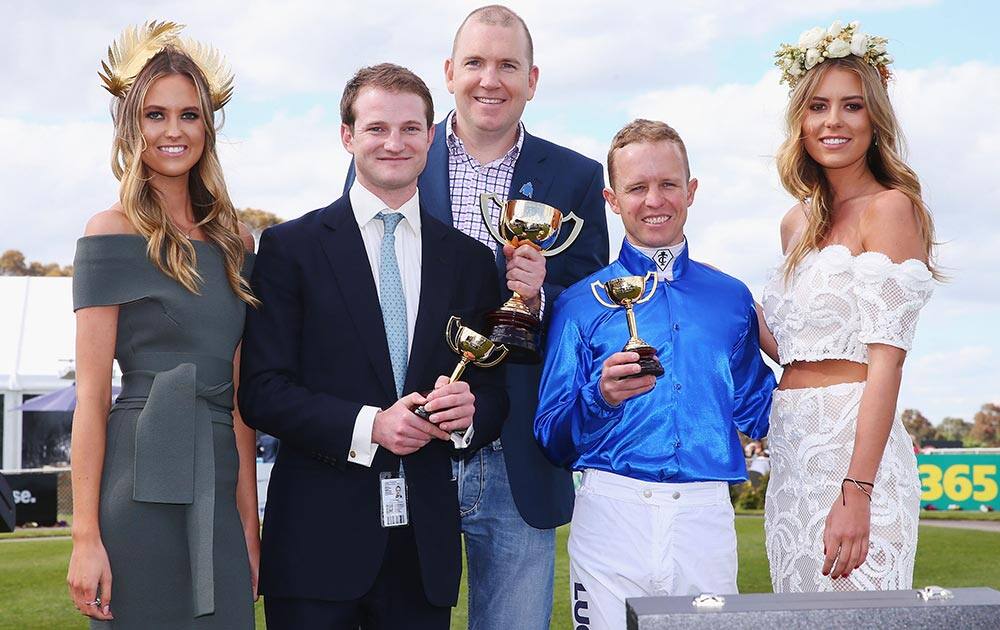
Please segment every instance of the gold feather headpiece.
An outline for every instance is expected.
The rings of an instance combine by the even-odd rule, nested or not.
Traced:
[[[230,100],[233,90],[233,75],[221,54],[215,48],[178,35],[185,25],[167,21],[162,22],[150,21],[143,25],[126,27],[118,40],[108,47],[108,60],[100,62],[104,72],[99,72],[104,88],[117,98],[125,98],[137,75],[151,58],[168,46],[176,48],[191,58],[200,69],[207,80],[214,110],[219,110]]]

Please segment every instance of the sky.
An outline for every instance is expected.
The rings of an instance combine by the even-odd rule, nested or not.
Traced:
[[[522,118],[531,133],[568,146],[603,163],[611,137],[630,119],[644,117],[667,121],[685,138],[699,190],[686,227],[692,257],[714,265],[745,281],[758,298],[766,273],[780,262],[779,220],[794,201],[781,188],[774,165],[787,93],[773,64],[773,50],[810,27],[859,20],[865,32],[885,36],[896,60],[890,94],[908,141],[908,161],[918,174],[937,227],[938,262],[947,276],[924,311],[906,364],[898,409],[917,408],[935,423],[950,415],[970,420],[984,402],[1000,403],[1000,207],[1000,50],[994,43],[1000,7],[989,1],[855,0],[740,2],[725,1],[625,2],[551,0],[546,2],[509,2],[531,28],[540,75],[537,93]],[[19,248],[30,261],[69,263],[88,217],[114,204],[118,187],[110,169],[110,98],[96,75],[107,48],[125,26],[156,18],[185,23],[187,35],[219,47],[235,70],[237,91],[226,109],[219,150],[230,193],[237,206],[262,208],[289,220],[338,198],[350,158],[340,144],[338,103],[344,84],[360,66],[391,60],[413,69],[430,85],[438,120],[453,106],[442,75],[456,27],[477,2],[431,0],[422,2],[256,1],[85,3],[60,1],[6,3],[0,31],[0,71],[5,87],[0,113],[0,249]],[[613,258],[624,234],[619,218],[608,213]]]

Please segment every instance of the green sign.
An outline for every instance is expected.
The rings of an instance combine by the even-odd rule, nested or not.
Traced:
[[[948,510],[950,506],[957,505],[962,510],[980,510],[983,504],[995,510],[1000,510],[1000,453],[973,453],[951,454],[934,453],[917,455],[918,468],[922,486],[921,507],[932,505],[939,510]]]

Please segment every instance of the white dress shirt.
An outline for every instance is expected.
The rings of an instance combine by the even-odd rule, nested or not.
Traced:
[[[400,212],[404,217],[395,230],[395,245],[407,315],[407,353],[408,357],[412,345],[420,298],[422,253],[420,208],[418,191],[398,209],[393,210],[356,180],[350,189],[349,196],[355,219],[359,227],[375,286],[380,298],[380,271],[381,247],[384,234],[384,222],[376,216],[381,212]],[[359,412],[355,421],[348,461],[369,467],[379,446],[371,441],[374,418],[380,408],[366,405]],[[466,447],[472,436],[471,425],[463,437],[453,434],[452,439],[458,449]]]

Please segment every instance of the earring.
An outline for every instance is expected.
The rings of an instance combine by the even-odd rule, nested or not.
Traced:
[[[873,145],[877,148],[879,143],[878,140],[878,136],[877,131],[873,133]]]

